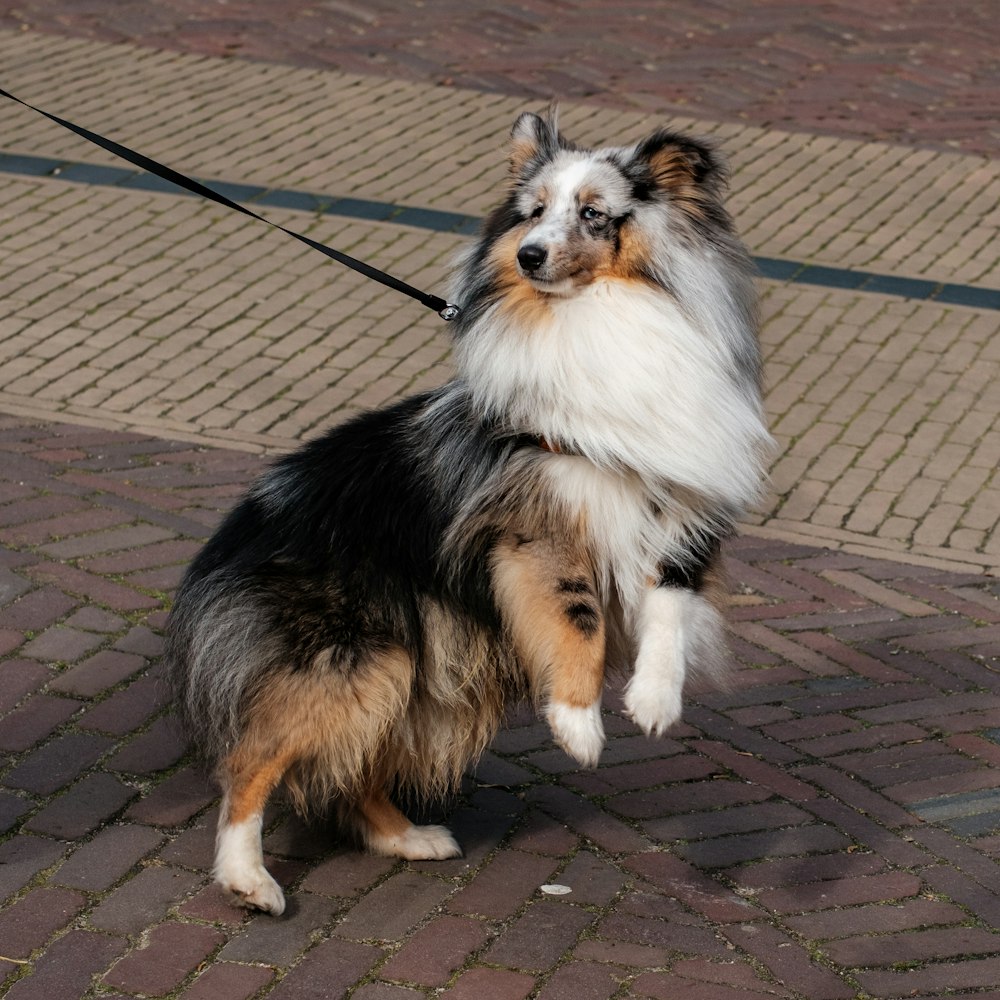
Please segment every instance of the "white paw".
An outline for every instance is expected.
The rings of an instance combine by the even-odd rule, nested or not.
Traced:
[[[670,682],[669,678],[653,677],[636,673],[630,681],[624,693],[624,705],[626,714],[648,735],[659,737],[681,718],[683,708],[681,687]]]
[[[462,856],[462,850],[448,829],[443,826],[429,825],[423,826],[411,825],[402,835],[394,837],[371,837],[368,843],[369,849],[374,853],[399,857],[409,860],[443,860]]]
[[[551,702],[547,710],[547,719],[556,742],[568,754],[584,767],[596,767],[605,743],[605,736],[599,700],[584,709],[559,702]]]
[[[268,912],[275,916],[281,915],[285,908],[285,900],[282,890],[263,866],[256,866],[244,872],[224,872],[216,870],[215,876],[222,889],[232,895],[236,902],[243,906]]]
[[[240,905],[265,911],[277,916],[285,910],[285,900],[282,890],[264,867],[261,840],[261,816],[254,815],[239,823],[221,823],[217,833],[215,861],[213,875],[223,890],[231,894]]]

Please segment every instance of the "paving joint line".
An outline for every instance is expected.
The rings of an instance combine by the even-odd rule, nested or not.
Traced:
[[[395,204],[388,202],[209,179],[195,178],[198,182],[231,200],[262,207],[271,207],[372,222],[389,223],[432,232],[471,236],[478,230],[481,218],[443,210]],[[1000,289],[922,279],[755,255],[753,259],[761,278],[782,283],[882,294],[913,300],[996,311],[1000,310]],[[194,195],[154,175],[130,169],[30,155],[0,152],[0,172],[21,176],[59,180],[70,183],[190,197]]]

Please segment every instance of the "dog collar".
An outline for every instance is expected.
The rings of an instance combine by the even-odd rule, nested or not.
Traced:
[[[553,440],[543,435],[523,433],[514,436],[513,441],[516,447],[534,447],[552,454],[573,455],[580,454],[561,442]]]
[[[559,441],[550,439],[541,434],[529,439],[537,448],[550,453],[571,456],[578,456],[580,453],[564,443]]]

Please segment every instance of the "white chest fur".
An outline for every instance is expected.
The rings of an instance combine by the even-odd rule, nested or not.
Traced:
[[[659,561],[684,549],[683,525],[677,520],[657,515],[649,493],[636,475],[597,467],[586,457],[565,455],[547,455],[542,458],[547,484],[556,503],[564,508],[574,519],[581,515],[598,576],[599,585],[605,596],[614,588],[627,621],[631,621],[637,611],[649,577],[656,577]]]
[[[652,487],[669,481],[742,511],[757,501],[763,477],[763,461],[769,440],[755,386],[742,383],[731,351],[722,336],[697,328],[667,294],[636,282],[598,281],[569,298],[551,297],[545,307],[532,311],[532,325],[519,323],[500,307],[494,307],[459,344],[457,360],[482,411],[513,425],[514,429],[565,443],[603,469],[629,469]]]
[[[685,533],[707,527],[678,497],[702,497],[701,510],[724,510],[726,517],[738,516],[759,500],[769,439],[756,387],[741,378],[732,348],[718,331],[699,329],[666,292],[635,282],[601,280],[569,297],[552,296],[523,321],[499,304],[488,311],[458,345],[458,361],[480,411],[521,433],[538,434],[569,449],[573,455],[548,455],[543,460],[552,492],[569,511],[583,514],[602,572],[613,580],[627,611],[637,606],[645,582],[660,560],[685,547]]]

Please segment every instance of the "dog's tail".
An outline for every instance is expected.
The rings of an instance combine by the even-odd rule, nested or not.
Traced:
[[[241,717],[251,694],[270,665],[282,657],[273,631],[268,629],[269,610],[244,589],[212,575],[185,581],[170,613],[163,661],[182,724],[196,751],[209,763],[216,764],[237,742],[241,729]]]

